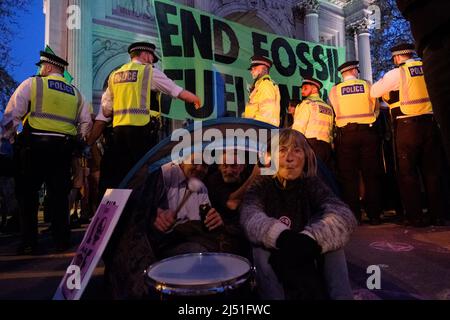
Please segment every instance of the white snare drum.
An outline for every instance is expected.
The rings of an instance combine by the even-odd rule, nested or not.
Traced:
[[[159,292],[164,295],[185,296],[204,296],[224,293],[238,288],[244,284],[249,280],[252,273],[252,268],[248,260],[242,257],[236,255],[221,253],[194,253],[176,256],[160,261],[150,266],[146,272],[147,281]]]

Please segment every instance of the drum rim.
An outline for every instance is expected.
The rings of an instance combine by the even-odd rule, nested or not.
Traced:
[[[225,292],[228,290],[236,289],[248,280],[253,272],[253,268],[250,262],[247,258],[237,255],[228,253],[212,252],[206,252],[204,253],[190,253],[178,255],[161,260],[150,266],[146,269],[145,274],[146,279],[158,292],[169,295],[192,296],[211,295]],[[197,285],[189,284],[176,284],[167,282],[163,282],[152,279],[149,275],[149,271],[162,263],[173,260],[176,258],[188,257],[186,256],[223,256],[232,257],[247,263],[249,270],[243,274],[235,278],[229,280],[212,282],[207,284],[201,284]]]

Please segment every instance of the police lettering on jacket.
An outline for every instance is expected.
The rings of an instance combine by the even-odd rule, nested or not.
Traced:
[[[356,85],[345,86],[341,88],[341,95],[354,94],[365,93],[364,86],[365,85],[359,84],[354,84]]]
[[[61,81],[55,80],[48,80],[48,88],[54,90],[64,93],[66,93],[75,96],[75,93],[73,87]]]
[[[411,66],[413,67],[408,67],[409,72],[411,77],[422,76],[424,75],[422,66]]]
[[[127,70],[129,71],[117,72],[114,76],[114,82],[115,84],[120,83],[126,83],[133,82],[137,82],[138,76],[138,71],[136,70]]]

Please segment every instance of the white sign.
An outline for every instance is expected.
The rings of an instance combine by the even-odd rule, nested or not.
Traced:
[[[95,268],[103,253],[132,191],[128,189],[108,189],[105,194],[94,217],[92,219],[81,244],[77,250],[77,252],[66,272],[53,298],[55,300],[79,300],[88,283]]]

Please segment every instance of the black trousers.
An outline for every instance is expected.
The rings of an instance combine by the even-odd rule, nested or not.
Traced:
[[[328,143],[324,141],[313,138],[308,138],[308,142],[312,148],[317,158],[318,158],[332,171],[333,167],[332,160],[332,151],[331,144]]]
[[[347,126],[338,129],[338,136],[336,140],[336,154],[338,179],[341,185],[343,199],[350,207],[359,221],[361,217],[359,194],[360,171],[362,176],[365,188],[365,196],[366,212],[369,218],[378,218],[382,211],[381,184],[382,171],[380,141],[375,126],[364,125],[360,124],[348,124]]]
[[[24,244],[29,245],[36,245],[38,237],[38,193],[44,181],[47,188],[48,204],[48,208],[51,213],[52,233],[54,239],[57,244],[69,244],[70,238],[68,197],[71,186],[71,159],[74,146],[74,141],[70,138],[47,136],[36,136],[30,134],[26,142],[22,144],[19,150],[19,167],[17,181],[18,198],[21,203],[21,221],[23,240]]]
[[[414,220],[422,216],[422,203],[420,177],[419,174],[421,175],[426,192],[429,212],[432,219],[443,218],[443,197],[440,176],[443,172],[442,149],[440,141],[440,134],[436,123],[432,115],[423,115],[414,117],[400,119],[396,120],[396,143],[398,162],[398,180],[403,206],[405,210],[407,218]]]
[[[102,196],[106,188],[117,188],[128,173],[145,154],[154,146],[158,143],[158,134],[159,126],[153,121],[145,126],[116,126],[113,130],[112,144],[105,160],[107,164],[101,173],[101,186],[102,188],[100,196]]]

